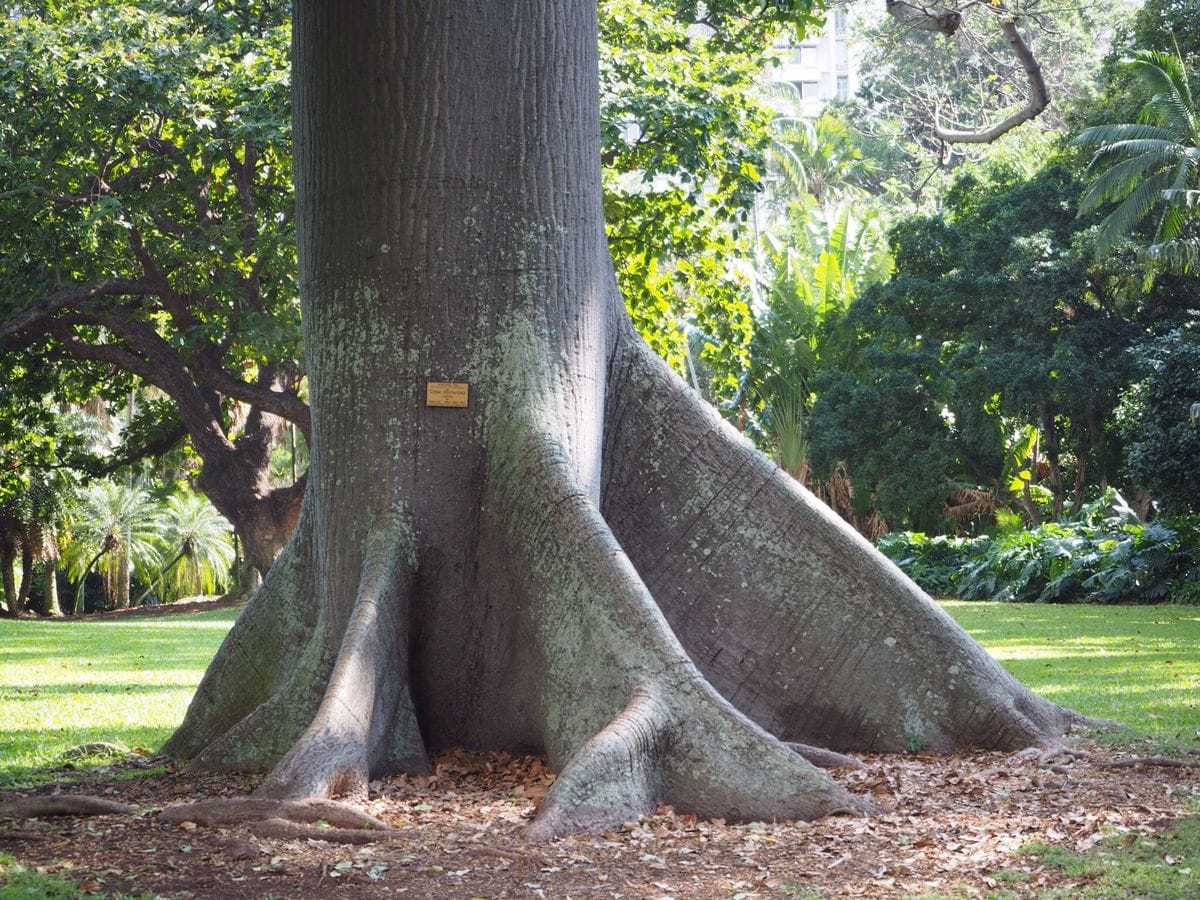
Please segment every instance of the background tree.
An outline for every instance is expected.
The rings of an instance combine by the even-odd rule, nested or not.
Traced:
[[[303,485],[272,488],[267,479],[271,443],[280,417],[308,430],[308,410],[297,394],[300,372],[291,205],[286,18],[269,3],[244,3],[232,8],[63,2],[10,17],[0,38],[0,187],[2,226],[0,340],[57,366],[72,360],[91,364],[92,377],[107,372],[102,388],[113,399],[136,382],[156,386],[172,403],[149,407],[140,433],[147,441],[121,451],[124,458],[159,452],[186,434],[204,463],[198,483],[237,527],[249,561],[265,571],[295,521]]]
[[[813,457],[823,469],[845,459],[891,523],[919,529],[940,529],[950,495],[965,488],[990,493],[995,503],[1018,507],[1035,523],[1043,516],[1032,490],[1039,483],[1048,493],[1044,514],[1059,517],[1069,505],[1079,508],[1088,486],[1113,484],[1117,476],[1120,443],[1112,425],[1112,411],[1132,366],[1123,352],[1134,340],[1135,287],[1113,264],[1095,261],[1082,243],[1088,221],[1076,219],[1071,196],[1079,182],[1061,162],[1030,176],[995,167],[987,180],[963,177],[949,196],[946,217],[919,217],[900,223],[892,234],[897,273],[887,284],[872,289],[851,307],[848,318],[858,342],[859,369],[829,372],[820,383],[813,425]]]
[[[1133,386],[1125,400],[1122,420],[1129,446],[1127,458],[1129,473],[1136,483],[1146,486],[1167,511],[1177,514],[1200,513],[1200,470],[1195,463],[1200,457],[1200,331],[1193,322],[1137,347],[1137,354],[1146,377]]]
[[[179,493],[167,498],[161,517],[160,544],[165,561],[154,575],[147,578],[147,587],[138,599],[139,603],[147,598],[153,590],[165,591],[170,600],[200,594],[214,594],[227,586],[234,562],[234,548],[231,541],[229,524],[203,496],[187,493]]]
[[[130,576],[135,569],[143,573],[153,570],[162,529],[151,498],[143,489],[111,480],[100,480],[89,485],[82,491],[70,518],[70,536],[64,561],[78,585],[72,609],[77,615],[85,611],[86,582],[93,569],[99,572],[103,581],[103,595],[99,605],[101,609],[124,608],[130,604]]]
[[[999,144],[1041,146],[1035,132],[1061,130],[1072,106],[1095,94],[1104,46],[1099,40],[1120,16],[1120,10],[1098,5],[1069,7],[1034,1],[1009,4],[984,4],[966,14],[966,6],[951,33],[921,28],[871,6],[861,25],[860,89],[846,106],[851,124],[869,140],[869,155],[880,161],[881,189],[885,184],[896,201],[906,200],[928,210],[935,208],[951,180],[947,173],[965,162],[983,158],[993,152],[980,144],[948,141],[938,134],[939,128],[965,132],[984,131],[1026,106],[1030,95],[1029,74],[1013,50],[1005,26],[1010,22],[1032,49],[1050,103],[1035,119],[1005,133]],[[888,3],[888,10],[906,4]]]

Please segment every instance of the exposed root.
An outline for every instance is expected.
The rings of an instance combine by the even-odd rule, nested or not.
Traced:
[[[136,812],[136,807],[123,803],[89,795],[60,795],[31,797],[8,801],[0,802],[0,819],[23,819],[50,816],[90,816],[123,814],[127,815]]]
[[[302,800],[276,800],[261,798],[216,798],[169,806],[158,812],[158,819],[167,824],[179,825],[185,822],[208,826],[222,826],[261,822],[271,819],[281,819],[295,823],[312,824],[324,823],[333,828],[384,831],[392,830],[385,822],[345,804],[320,799]]]
[[[594,830],[638,818],[656,808],[662,792],[662,743],[671,723],[668,711],[650,690],[638,689],[624,710],[607,726],[584,745],[558,776],[548,792],[534,820],[525,831],[526,837],[534,841],[542,841],[575,831]]]
[[[1158,755],[1144,757],[1134,757],[1096,762],[1096,765],[1101,768],[1128,768],[1151,767],[1182,768],[1189,769],[1200,768],[1200,760],[1188,760]]]
[[[744,714],[781,739],[839,751],[901,752],[915,744],[942,753],[968,748],[1016,750],[1057,740],[1072,725],[1098,725],[1035,695],[1006,672],[904,574],[814,496],[782,472],[695,395],[628,329],[620,338],[609,369],[601,511],[686,651],[707,680]]]
[[[46,839],[49,835],[41,832],[24,830],[0,830],[0,841],[38,841]]]
[[[815,766],[826,769],[848,768],[859,769],[867,768],[862,762],[850,756],[825,749],[795,742],[785,742],[785,745]]]
[[[560,445],[534,427],[534,438],[521,444],[515,471],[500,473],[498,504],[517,538],[520,558],[528,567],[527,583],[536,600],[530,615],[546,667],[547,749],[553,765],[565,765],[525,836],[543,841],[579,830],[598,830],[632,820],[664,803],[701,816],[735,820],[814,819],[838,809],[868,814],[877,808],[857,798],[747,718],[715,691],[690,661],[591,499],[582,490]]]
[[[1091,760],[1092,756],[1089,752],[1066,746],[1062,744],[1054,744],[1045,748],[1033,747],[1017,752],[1010,757],[1010,761],[1019,762],[1034,761],[1038,766],[1065,774],[1064,766],[1069,765],[1077,761],[1084,761]]]
[[[310,565],[313,555],[311,502],[306,498],[298,525],[260,587],[240,615],[205,674],[187,710],[183,723],[161,750],[172,758],[189,761],[192,770],[262,770],[264,760],[280,756],[304,729],[292,720],[309,721],[308,699],[292,685],[297,677],[314,677],[325,673],[312,672],[311,624],[305,622],[312,596]],[[277,698],[287,695],[287,701],[281,708]]]
[[[407,672],[407,596],[415,563],[415,539],[406,518],[398,513],[375,525],[367,539],[357,595],[324,696],[309,727],[256,791],[256,796],[268,798],[340,797],[365,798],[371,773],[415,763],[427,766],[411,698],[404,680],[393,671]]]
[[[1077,730],[1113,731],[1124,729],[1127,725],[1117,721],[1087,716],[1073,710],[1065,709],[1064,714],[1072,731]]]
[[[267,839],[290,840],[319,840],[335,843],[359,845],[382,842],[393,838],[400,833],[394,830],[362,829],[335,827],[324,827],[317,825],[303,824],[281,818],[270,818],[261,821],[250,823],[247,829],[257,837]]]

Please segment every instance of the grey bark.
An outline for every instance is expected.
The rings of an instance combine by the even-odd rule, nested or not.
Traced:
[[[361,794],[370,777],[424,768],[427,751],[452,745],[546,752],[560,774],[529,833],[534,839],[618,823],[667,802],[707,815],[784,818],[870,809],[779,738],[838,747],[890,747],[918,732],[940,747],[1040,743],[1059,735],[1067,717],[1013,682],[900,574],[712,416],[634,335],[617,292],[605,243],[599,177],[596,8],[585,0],[364,3],[348,9],[312,0],[295,7],[296,166],[302,295],[313,426],[308,486],[297,531],[220,650],[168,751],[200,768],[271,768],[261,793],[274,799]],[[427,407],[428,381],[468,382],[467,408]]]
[[[59,603],[57,583],[56,560],[52,557],[45,560],[44,565],[44,575],[42,605],[42,615],[54,617],[59,617],[63,614]]]

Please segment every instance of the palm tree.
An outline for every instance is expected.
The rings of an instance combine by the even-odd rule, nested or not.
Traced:
[[[1097,148],[1087,169],[1094,177],[1081,202],[1081,216],[1111,201],[1120,201],[1102,222],[1095,241],[1098,254],[1106,254],[1156,208],[1162,211],[1147,256],[1151,272],[1158,269],[1182,275],[1200,268],[1200,236],[1195,227],[1200,209],[1200,116],[1195,105],[1182,57],[1159,51],[1140,51],[1127,63],[1153,95],[1141,111],[1140,122],[1098,126],[1085,129],[1072,142],[1077,145]]]
[[[231,537],[233,527],[212,505],[206,497],[189,492],[174,495],[168,499],[163,518],[162,545],[172,556],[150,581],[149,585],[136,601],[137,606],[143,602],[156,584],[166,583],[167,593],[176,598],[196,594],[211,594],[227,586],[235,555]]]
[[[819,204],[860,192],[861,185],[873,175],[873,162],[864,157],[853,130],[843,119],[827,112],[812,120],[795,113],[803,107],[795,86],[787,83],[772,85],[771,98],[791,113],[775,117],[770,125],[767,155],[769,166],[775,177],[772,193],[779,199],[786,200],[811,195]]]
[[[122,596],[122,588],[127,588],[129,568],[154,569],[159,558],[158,545],[162,532],[161,520],[150,497],[141,489],[109,480],[95,482],[82,491],[70,517],[70,539],[63,554],[69,573],[79,582],[73,607],[76,614],[83,612],[85,580],[93,568],[98,568],[104,578],[107,603],[127,604],[128,596]]]

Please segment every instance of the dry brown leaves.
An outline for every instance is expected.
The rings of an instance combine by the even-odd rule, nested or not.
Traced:
[[[166,897],[469,897],[758,898],[800,896],[808,890],[828,896],[896,897],[926,893],[984,895],[1007,875],[1003,887],[1020,895],[1073,886],[1060,873],[1017,851],[1026,842],[1041,841],[1084,852],[1114,830],[1160,830],[1182,815],[1200,793],[1200,772],[1193,768],[1107,766],[1114,756],[1106,752],[1048,769],[1033,758],[991,753],[942,757],[862,757],[865,768],[836,774],[850,789],[867,795],[889,811],[875,818],[831,818],[812,823],[727,824],[661,809],[656,814],[599,835],[584,835],[542,845],[528,845],[519,833],[554,778],[541,759],[452,751],[438,756],[434,775],[373,782],[367,811],[392,826],[386,843],[354,848],[318,840],[250,839],[244,830],[172,826],[159,821],[152,811],[178,799],[248,793],[254,786],[250,779],[169,777],[80,785],[79,792],[100,793],[141,807],[141,815],[52,822],[17,821],[0,825],[0,847],[25,863],[84,882],[97,893],[151,891]]]

